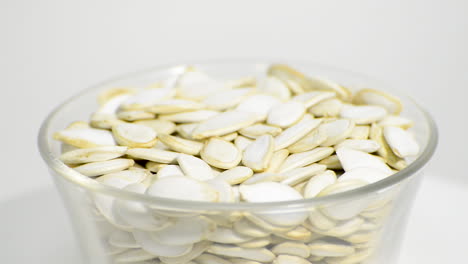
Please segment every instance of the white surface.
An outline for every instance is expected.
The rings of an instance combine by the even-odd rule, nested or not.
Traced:
[[[466,144],[467,119],[468,49],[468,17],[466,13],[468,2],[461,0],[416,1],[412,0],[377,1],[373,0],[287,1],[205,1],[153,1],[88,0],[78,1],[46,0],[40,1],[0,1],[0,68],[2,84],[0,110],[3,122],[0,128],[2,177],[7,183],[0,184],[0,202],[10,210],[0,212],[0,222],[4,228],[5,215],[22,212],[42,227],[44,240],[63,239],[59,236],[65,228],[64,219],[61,213],[42,214],[41,208],[34,207],[27,201],[35,201],[45,195],[41,190],[51,188],[51,181],[36,149],[36,135],[40,124],[50,110],[60,102],[84,88],[114,75],[167,62],[226,57],[261,57],[298,58],[336,65],[387,80],[414,97],[434,115],[439,126],[441,137],[438,152],[428,168],[430,180],[438,180],[443,184],[467,188],[468,180],[458,165],[467,163]],[[413,243],[411,261],[416,262],[437,263],[446,258],[449,248],[457,246],[453,232],[441,233],[437,240],[432,238],[442,223],[452,228],[466,210],[458,210],[434,200],[447,217],[436,223],[434,215],[439,216],[440,212],[419,220],[430,225],[426,230],[417,225],[407,235],[435,241],[427,251]],[[13,219],[9,230],[0,243],[0,254],[16,254],[24,259],[34,256],[33,251],[51,255],[62,250],[45,241],[33,240],[22,245],[9,243],[9,241],[34,229],[27,221],[19,222]],[[436,188],[419,194],[419,203],[427,203],[441,194]],[[468,199],[464,196],[456,199],[459,204],[467,203]],[[58,202],[46,195],[52,204]]]

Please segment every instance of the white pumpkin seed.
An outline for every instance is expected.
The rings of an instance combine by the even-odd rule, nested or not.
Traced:
[[[192,134],[195,129],[198,125],[198,123],[192,123],[188,124],[183,124],[177,125],[176,130],[179,135],[187,139],[193,139],[192,136]]]
[[[370,128],[369,126],[365,125],[356,125],[349,136],[350,139],[361,140],[365,140],[369,138]]]
[[[123,123],[115,126],[112,129],[113,134],[117,142],[121,145],[136,148],[146,148],[154,146],[156,144],[157,138],[156,139],[157,134],[155,131],[148,127],[140,125],[127,123]]]
[[[337,117],[340,113],[343,106],[344,105],[342,101],[336,98],[331,99],[325,100],[315,105],[311,106],[308,110],[308,112],[318,117]]]
[[[275,151],[272,155],[269,166],[265,171],[266,172],[276,173],[283,163],[286,158],[288,157],[289,153],[290,152],[286,149],[280,149],[282,150]]]
[[[290,89],[286,86],[284,82],[277,78],[272,76],[268,76],[262,80],[264,81],[260,83],[257,89],[261,92],[267,94],[274,96],[281,100],[286,100],[290,99],[291,95],[291,93]]]
[[[402,105],[401,101],[397,98],[389,94],[382,91],[371,89],[362,89],[355,94],[353,98],[353,103],[358,104],[373,105],[377,105],[383,107],[390,113],[395,114],[399,114],[402,109]]]
[[[189,100],[175,99],[169,99],[171,100],[166,100],[157,102],[154,104],[146,108],[145,110],[151,113],[160,114],[171,114],[190,111],[193,111],[201,109],[204,107],[203,104]]]
[[[237,89],[221,91],[212,95],[207,96],[203,101],[207,108],[213,110],[225,110],[236,106],[249,94],[254,90],[250,88],[240,88]]]
[[[309,221],[310,225],[306,222],[302,224],[307,227],[314,232],[318,233],[322,230],[331,230],[337,224],[336,221],[323,214],[323,212],[318,208],[314,208],[310,210],[309,215]]]
[[[127,111],[120,111],[117,113],[117,117],[122,120],[131,122],[132,121],[143,120],[152,119],[156,116],[152,113],[151,113],[141,110],[137,110],[129,111],[131,110]]]
[[[313,164],[308,166],[292,169],[283,174],[283,180],[280,182],[283,184],[293,186],[302,182],[306,181],[315,175],[323,172],[326,170],[326,166],[324,165],[317,164]]]
[[[372,140],[364,140],[348,139],[343,141],[335,146],[337,148],[345,147],[365,152],[370,153],[376,152],[380,147],[380,146],[376,141]]]
[[[114,257],[114,260],[118,263],[134,263],[139,261],[143,261],[150,260],[156,258],[156,256],[144,250],[140,249],[131,249],[119,254]]]
[[[196,258],[195,260],[197,264],[231,264],[230,262],[226,260],[221,258],[214,255],[208,254],[205,253]]]
[[[308,83],[309,87],[307,88],[310,90],[317,90],[332,91],[336,93],[341,99],[346,100],[350,97],[350,94],[348,90],[334,82],[330,80],[320,77],[314,77],[312,78],[308,78]]]
[[[348,148],[338,148],[336,152],[342,166],[345,171],[349,171],[353,169],[362,167],[367,168],[373,168],[383,171],[381,172],[392,173],[391,169],[380,159],[376,156],[360,151]]]
[[[233,228],[237,233],[250,237],[261,238],[269,236],[270,232],[253,223],[246,218],[242,218],[242,219],[233,223]]]
[[[353,179],[361,180],[366,182],[370,184],[381,180],[391,175],[393,173],[385,172],[383,171],[375,168],[369,167],[357,167],[347,171],[338,178],[338,181],[343,181]]]
[[[247,236],[243,234],[238,233],[234,230],[230,228],[220,227],[217,228],[212,232],[207,235],[207,240],[214,242],[226,244],[237,243],[241,243],[246,242],[253,239],[253,237]]]
[[[256,117],[249,112],[235,111],[228,111],[217,115],[212,118],[200,123],[192,132],[192,137],[196,139],[202,139],[207,137],[216,136],[220,136],[228,134],[236,131],[243,128],[251,125],[256,121]]]
[[[336,94],[334,92],[316,91],[312,91],[314,92],[309,92],[298,95],[292,98],[292,100],[300,102],[304,104],[306,108],[309,108],[321,102],[329,99],[335,97]]]
[[[374,123],[370,129],[370,139],[376,141],[381,146],[377,152],[378,155],[384,159],[387,164],[398,170],[404,169],[407,165],[406,161],[395,154],[387,142],[384,136],[384,130],[381,126]]]
[[[312,264],[312,263],[305,259],[297,256],[285,255],[278,255],[274,261],[273,260],[272,264]]]
[[[250,240],[246,242],[241,243],[237,243],[237,247],[238,246],[245,248],[262,248],[268,246],[271,242],[269,238],[270,237],[262,238],[257,238]]]
[[[227,134],[220,137],[222,139],[226,141],[232,141],[236,139],[238,135],[238,133],[236,132],[232,132],[234,133]]]
[[[175,131],[176,127],[176,126],[173,122],[165,120],[154,119],[150,120],[139,120],[132,123],[145,126],[152,128],[157,134],[161,133],[162,134],[171,134]]]
[[[242,136],[239,136],[235,139],[234,143],[239,150],[243,152],[247,146],[251,144],[254,141],[252,140]]]
[[[201,122],[209,119],[219,114],[219,112],[210,110],[195,110],[197,111],[186,112],[171,114],[167,114],[159,115],[160,120],[166,120],[178,123],[184,123]]]
[[[159,134],[158,136],[159,140],[167,146],[172,150],[191,155],[197,155],[203,147],[203,143],[196,141],[185,139],[178,137],[165,134]]]
[[[311,150],[322,144],[327,138],[327,136],[324,130],[322,129],[313,129],[313,130],[301,139],[295,143],[289,146],[288,149],[291,153],[298,153]]]
[[[268,95],[254,95],[249,97],[244,100],[237,106],[236,110],[244,112],[253,113],[257,121],[265,120],[268,114],[272,107],[281,102],[276,97]]]
[[[250,260],[239,258],[231,258],[228,260],[232,263],[230,264],[263,264],[261,263],[256,261]]]
[[[297,93],[302,91],[303,93],[305,88],[309,88],[309,84],[307,79],[305,75],[289,66],[282,64],[274,64],[269,67],[267,72],[269,76],[273,76],[281,80],[289,85],[289,82],[293,82],[297,84],[298,88],[293,89],[293,91]]]
[[[248,167],[240,166],[238,166],[231,169],[227,170],[224,171],[217,176],[216,179],[224,180],[225,181],[232,185],[240,184],[248,179],[253,175],[253,170]]]
[[[363,249],[365,250],[358,250],[352,254],[347,256],[341,257],[327,257],[326,259],[326,263],[333,264],[352,264],[361,263],[370,257],[372,253],[372,251],[368,249]]]
[[[274,246],[272,249],[272,252],[278,255],[282,255],[283,254],[301,257],[304,258],[308,258],[310,255],[310,250],[308,246],[303,243],[299,242],[284,242]]]
[[[307,115],[303,119],[296,124],[284,130],[282,133],[275,137],[275,150],[279,150],[288,147],[298,141],[310,132],[315,128],[321,123],[321,119],[314,119]]]
[[[276,126],[283,128],[289,127],[297,122],[302,118],[305,113],[305,107],[303,103],[299,102],[290,101],[285,103],[278,104],[273,106],[269,112],[267,118],[267,123],[271,125]]]
[[[331,239],[323,239],[312,241],[314,242],[309,243],[309,247],[311,254],[316,256],[335,257],[345,256],[353,254],[355,250],[350,244],[344,241],[338,239],[334,239],[330,238]]]
[[[186,254],[191,251],[193,246],[192,244],[182,245],[166,245],[156,241],[151,234],[146,232],[136,230],[132,232],[136,241],[141,245],[142,249],[151,254],[156,256],[169,257],[177,257]]]
[[[331,155],[334,151],[334,149],[330,147],[319,147],[310,151],[299,153],[291,154],[283,163],[279,169],[280,173],[284,173],[296,168],[302,167],[313,163],[321,160]]]
[[[147,194],[152,196],[175,199],[184,200],[214,202],[218,201],[219,197],[219,193],[207,184],[196,180],[191,178],[179,176],[173,177],[166,177],[161,179],[157,179],[147,190]]]
[[[389,115],[377,123],[382,127],[389,126],[399,127],[403,129],[407,129],[413,126],[414,124],[415,123],[411,120],[407,118],[400,116],[393,115]]]
[[[273,181],[271,182],[280,181],[282,178],[281,174],[268,172],[264,172],[262,173],[256,173],[251,177],[245,181],[244,180],[243,185],[254,184],[262,182]]]
[[[89,163],[72,168],[82,174],[89,177],[93,177],[97,176],[111,173],[125,170],[134,164],[134,160],[130,159],[115,159],[113,160],[94,162]]]
[[[60,158],[64,163],[71,164],[76,164],[92,162],[104,161],[109,160],[123,156],[126,153],[127,147],[117,146],[109,146],[107,147],[98,147],[94,148],[78,149],[67,152],[61,155]]]
[[[301,226],[299,226],[291,230],[284,232],[275,232],[275,235],[286,239],[289,240],[306,242],[309,241],[312,235],[312,233],[308,230],[305,228]]]
[[[341,164],[339,160],[337,155],[332,155],[326,158],[325,158],[318,163],[327,166],[327,170],[328,169],[342,170],[343,169]]]
[[[335,237],[343,237],[348,236],[357,231],[360,230],[361,225],[365,222],[363,219],[359,217],[355,217],[348,220],[340,223],[333,227],[333,228],[322,233],[323,235]]]
[[[116,144],[111,132],[106,130],[90,128],[75,128],[73,129],[67,129],[57,132],[53,135],[54,139],[58,140],[70,145],[80,148],[89,148],[103,146],[115,146]]]
[[[228,86],[210,77],[206,74],[202,72],[195,70],[190,70],[185,72],[177,82],[177,93],[178,97],[186,99],[195,100],[201,100],[206,97],[212,94],[223,90],[230,89]]]
[[[168,88],[155,88],[157,89],[151,88],[153,89],[148,89],[142,90],[131,96],[123,102],[120,106],[123,110],[141,110],[162,100],[169,99],[175,95],[175,90]]]
[[[163,263],[168,264],[177,264],[181,263],[192,264],[199,264],[192,261],[190,260],[193,260],[202,254],[212,243],[208,241],[202,241],[193,245],[192,250],[185,254],[177,257],[164,257],[160,256],[159,258]]]
[[[236,257],[263,262],[271,262],[276,256],[269,250],[264,248],[258,249],[260,248],[243,248],[234,246],[217,244],[213,244],[208,248],[207,252],[218,255],[230,257]]]
[[[212,166],[223,169],[229,169],[233,168],[239,164],[241,160],[242,156],[241,152],[233,143],[217,138],[210,138],[205,144],[200,154],[203,160]]]
[[[416,156],[419,152],[419,145],[410,133],[401,128],[397,127],[389,126],[385,126],[383,132],[386,141],[395,155],[399,157],[404,158],[410,156]]]
[[[337,120],[326,123],[324,123],[317,129],[323,130],[323,133],[327,135],[327,139],[323,142],[322,142],[320,146],[326,147],[334,145],[349,137],[354,127],[354,122],[350,120],[342,119]]]
[[[131,248],[140,248],[140,247],[136,242],[132,234],[132,233],[120,230],[114,230],[109,237],[109,244],[110,244],[116,247]]]
[[[203,160],[193,156],[184,154],[180,154],[177,159],[179,165],[185,175],[194,179],[202,181],[207,180],[214,178],[214,175],[212,171],[210,166]]]
[[[175,165],[166,165],[158,170],[157,174],[156,174],[158,179],[175,176],[185,176],[179,166]]]
[[[281,128],[273,126],[271,126],[263,124],[256,124],[251,126],[250,126],[239,130],[239,133],[244,136],[249,138],[253,138],[254,139],[267,134],[274,136],[276,136],[280,134],[282,130]]]
[[[366,124],[370,124],[374,122],[382,120],[387,114],[387,112],[385,108],[378,106],[368,105],[362,106],[358,106],[345,104],[342,108],[340,112],[340,117],[353,120],[357,124],[362,125]]]
[[[155,162],[164,163],[171,163],[175,161],[180,154],[176,152],[169,151],[157,149],[153,148],[154,149],[140,148],[132,148],[127,150],[126,154],[130,156],[138,159],[142,159]]]
[[[232,203],[230,202],[235,202],[234,192],[232,187],[225,181],[216,178],[211,180],[205,181],[208,184],[215,190],[219,193],[219,202],[227,202]]]
[[[274,138],[270,135],[265,135],[258,138],[253,142],[246,147],[243,154],[242,161],[243,164],[248,167],[255,171],[261,171],[265,170],[268,166],[272,156],[274,147]]]
[[[165,245],[170,245],[181,246],[185,245],[199,242],[206,238],[212,230],[216,228],[216,225],[205,217],[200,217],[197,216],[193,217],[182,217],[175,219],[175,223],[173,225],[158,231],[151,233],[151,238]]]
[[[315,197],[324,189],[328,186],[332,185],[336,180],[336,175],[334,171],[328,170],[326,171],[321,173],[317,175],[316,175],[310,179],[305,187],[304,192],[304,198],[311,198]]]

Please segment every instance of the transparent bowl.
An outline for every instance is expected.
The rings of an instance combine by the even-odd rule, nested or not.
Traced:
[[[399,248],[413,200],[423,174],[422,170],[433,154],[437,143],[437,130],[431,117],[411,99],[375,80],[366,76],[332,67],[305,62],[285,61],[280,62],[288,64],[311,76],[323,76],[349,87],[371,87],[387,91],[400,97],[405,107],[402,115],[415,120],[414,132],[421,147],[421,153],[405,169],[381,181],[348,191],[323,197],[285,202],[253,203],[211,203],[168,199],[148,196],[103,185],[73,170],[59,160],[61,143],[52,139],[53,133],[64,128],[72,121],[87,120],[92,112],[98,107],[96,98],[101,91],[111,87],[134,86],[145,86],[172,76],[178,72],[178,66],[164,66],[126,75],[101,83],[70,98],[52,111],[42,125],[39,136],[39,149],[62,196],[83,252],[85,263],[95,264],[114,263],[199,263],[208,263],[199,258],[193,262],[189,262],[204,252],[222,258],[217,263],[273,263],[274,254],[270,251],[274,245],[288,241],[301,245],[295,254],[302,255],[312,263],[397,263]],[[190,64],[218,78],[229,79],[260,74],[270,64],[278,61],[258,60],[226,60]],[[229,238],[220,240],[211,233],[216,230],[223,231]],[[309,250],[310,256],[300,250],[303,243]],[[249,259],[256,262],[247,262],[243,260]],[[320,241],[332,244],[322,245]],[[276,248],[275,252],[285,252]],[[123,209],[126,217],[122,218]]]

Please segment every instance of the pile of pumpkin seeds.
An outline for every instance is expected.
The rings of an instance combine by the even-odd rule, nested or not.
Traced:
[[[354,189],[383,179],[406,167],[408,159],[418,154],[419,148],[409,129],[414,122],[400,115],[402,104],[399,99],[385,92],[372,89],[362,89],[355,92],[331,80],[307,76],[286,65],[274,64],[262,76],[220,81],[195,68],[187,67],[177,76],[145,88],[113,88],[102,93],[98,99],[100,106],[92,115],[89,122],[78,121],[55,133],[54,138],[63,142],[61,160],[76,171],[103,184],[124,190],[159,197],[203,202],[254,203],[296,200],[324,196]],[[96,217],[109,224],[113,231],[104,235],[106,251],[115,263],[222,264],[254,264],[361,263],[371,255],[383,222],[391,207],[391,195],[332,204],[285,213],[252,212],[186,213],[156,209],[139,202],[125,200],[94,193],[92,199]]]

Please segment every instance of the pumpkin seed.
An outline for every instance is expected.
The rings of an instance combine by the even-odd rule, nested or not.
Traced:
[[[258,261],[261,262],[271,262],[276,256],[269,250],[264,248],[258,249],[260,248],[244,248],[233,246],[227,245],[213,244],[208,248],[207,252],[218,255],[230,257],[237,257],[245,259]]]
[[[207,184],[196,180],[191,178],[180,176],[175,176],[173,177],[167,177],[160,179],[158,179],[148,188],[147,193],[148,195],[166,198],[185,200],[200,201],[207,201],[216,202],[219,198],[219,193]]]
[[[390,126],[385,126],[383,133],[386,141],[394,153],[399,157],[404,158],[410,156],[416,156],[419,152],[419,148],[418,144],[410,134],[402,128]]]
[[[267,123],[271,125],[276,126],[283,128],[289,127],[297,122],[302,118],[305,113],[305,108],[304,103],[291,101],[289,102],[278,104],[272,107],[268,114],[267,119]]]
[[[282,255],[283,254],[301,257],[304,258],[308,258],[310,255],[310,251],[309,247],[305,244],[300,242],[284,242],[279,244],[278,244],[272,248],[272,252],[278,255]]]
[[[236,131],[243,128],[251,125],[256,121],[256,117],[249,112],[235,111],[228,111],[217,115],[201,123],[194,129],[192,133],[192,137],[196,139],[202,139],[207,137],[216,136],[220,136],[228,134]]]
[[[362,89],[355,94],[353,98],[353,103],[363,105],[377,105],[383,107],[390,113],[395,114],[399,114],[402,110],[402,105],[401,101],[397,98],[389,94],[382,91],[371,89]]]
[[[314,119],[306,114],[303,119],[296,124],[286,129],[277,136],[275,138],[275,150],[279,150],[290,146],[298,141],[310,132],[320,124],[322,120]]]
[[[241,152],[233,143],[217,138],[210,138],[205,144],[200,154],[203,160],[212,166],[223,169],[230,169],[236,167],[240,163],[242,156]]]
[[[134,164],[134,160],[130,159],[115,159],[111,160],[94,162],[91,162],[80,166],[74,167],[74,170],[86,176],[91,177],[122,171],[128,168]]]
[[[280,134],[282,130],[282,129],[278,127],[261,124],[256,124],[239,130],[239,133],[244,136],[249,138],[253,138],[254,139],[267,134],[274,136],[276,136]]]
[[[197,155],[203,147],[203,143],[196,141],[185,139],[178,137],[165,134],[159,134],[158,136],[159,140],[167,146],[172,150],[191,155]]]
[[[81,149],[76,149],[65,153],[60,156],[60,158],[64,163],[71,164],[76,164],[92,162],[104,161],[109,160],[123,156],[127,152],[127,147],[115,146],[110,146],[108,147],[101,147]]]
[[[241,183],[248,179],[253,175],[253,170],[248,167],[241,166],[237,166],[237,167],[232,168],[221,173],[215,178],[222,180],[223,180],[227,182],[232,185],[240,184]]]
[[[187,176],[200,181],[208,180],[214,178],[211,168],[205,161],[196,157],[189,155],[184,154],[180,154],[177,159],[179,165],[182,170]]]
[[[146,148],[154,146],[156,144],[157,138],[156,139],[157,134],[155,131],[148,127],[140,125],[127,123],[123,123],[115,126],[112,129],[113,134],[117,142],[121,145],[130,147],[135,148]]]
[[[159,115],[159,119],[164,120],[166,120],[178,123],[186,123],[199,122],[207,120],[219,114],[219,112],[210,110],[195,110],[197,111],[186,112],[171,114],[165,114]]]
[[[274,147],[274,141],[272,135],[265,135],[258,138],[246,147],[243,154],[242,161],[243,164],[248,167],[255,171],[261,171],[265,170],[268,166],[272,156]]]
[[[278,255],[274,261],[273,260],[272,264],[312,264],[312,263],[305,259],[297,256],[285,255]]]
[[[334,151],[334,149],[330,147],[320,147],[314,149],[310,151],[299,153],[292,154],[284,161],[279,170],[282,173],[287,172],[293,169],[305,166],[321,160],[331,155]]]

